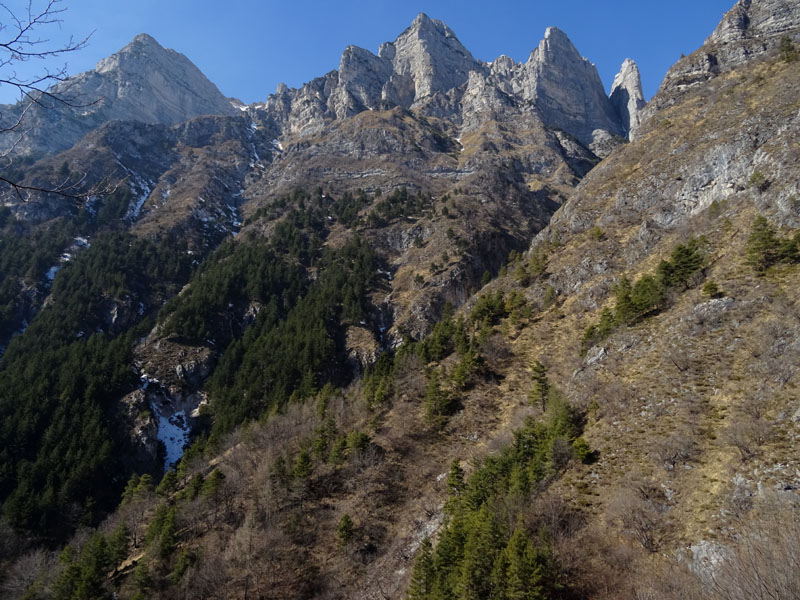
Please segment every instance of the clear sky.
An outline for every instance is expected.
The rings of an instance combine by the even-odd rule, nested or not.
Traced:
[[[60,26],[40,30],[55,43],[63,35],[83,36],[94,31],[86,48],[64,58],[72,75],[92,68],[99,59],[114,53],[140,32],[149,33],[164,46],[186,54],[223,93],[249,103],[264,100],[282,81],[294,88],[337,67],[342,50],[353,43],[376,53],[381,42],[394,40],[421,11],[448,24],[476,58],[489,62],[502,53],[524,62],[551,24],[566,32],[582,55],[596,64],[607,91],[624,58],[631,57],[640,65],[646,98],[654,95],[667,69],[684,53],[688,54],[699,47],[736,0],[673,0],[669,2],[622,0],[481,0],[339,0],[335,1],[283,0],[61,0],[65,11]],[[27,0],[4,2],[12,10],[20,13]],[[17,100],[7,89],[0,88],[0,103]],[[42,6],[45,0],[33,0],[34,6]],[[7,23],[7,15],[1,15],[0,23]]]

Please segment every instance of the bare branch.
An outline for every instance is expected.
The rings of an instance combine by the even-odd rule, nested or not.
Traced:
[[[50,110],[60,106],[79,108],[95,104],[98,100],[87,103],[79,103],[76,97],[69,96],[69,84],[53,86],[68,80],[66,65],[55,69],[45,66],[37,73],[26,76],[19,75],[16,66],[34,59],[47,60],[80,50],[86,46],[91,35],[77,40],[71,36],[65,43],[57,44],[40,35],[43,29],[53,25],[59,26],[67,9],[62,0],[48,0],[44,2],[28,1],[26,10],[14,12],[5,1],[0,3],[0,86],[15,88],[19,93],[20,101],[8,118],[0,120],[0,135],[5,138],[4,148],[0,153],[0,159],[7,160],[6,169],[11,165],[12,157],[26,136],[25,122],[33,109]],[[33,193],[54,194],[76,200],[84,200],[91,196],[113,193],[120,183],[111,185],[106,181],[83,190],[85,175],[75,180],[69,178],[52,186],[45,186],[20,180],[7,172],[0,174],[0,183],[10,187],[21,201],[29,201]]]

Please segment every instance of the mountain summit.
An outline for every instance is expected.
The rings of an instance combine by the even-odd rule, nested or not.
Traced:
[[[127,45],[115,54],[99,61],[94,69],[77,75],[53,87],[52,92],[68,101],[69,105],[58,104],[43,109],[36,106],[26,117],[26,124],[30,131],[24,138],[20,149],[38,153],[45,153],[62,150],[70,147],[87,133],[106,122],[114,120],[127,120],[147,123],[174,124],[205,114],[231,115],[237,112],[230,103],[190,60],[180,53],[163,47],[149,34],[139,34]],[[23,109],[23,104],[19,103],[2,111],[12,118]]]
[[[446,24],[421,13],[395,41],[382,44],[377,56],[369,51],[355,46],[344,49],[339,68],[296,89],[290,89],[281,83],[276,93],[267,99],[266,110],[278,125],[282,134],[308,134],[320,131],[331,121],[352,116],[366,110],[379,110],[396,106],[418,110],[424,114],[446,119],[458,126],[475,122],[474,108],[494,103],[497,97],[503,96],[503,112],[534,113],[546,127],[559,129],[571,135],[600,154],[608,153],[608,140],[626,135],[631,128],[631,113],[619,113],[606,95],[595,66],[581,55],[564,32],[551,26],[526,64],[517,64],[506,56],[490,64],[476,60]],[[469,100],[465,102],[464,97],[469,91]]]

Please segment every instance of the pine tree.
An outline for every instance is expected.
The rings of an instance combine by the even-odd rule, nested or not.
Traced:
[[[207,499],[213,499],[217,497],[225,479],[225,475],[218,469],[214,469],[210,475],[205,479],[200,492],[201,497]]]
[[[492,584],[492,573],[498,549],[500,535],[494,519],[488,507],[484,504],[478,513],[472,516],[466,541],[464,545],[464,554],[460,567],[460,575],[456,590],[461,600],[482,600],[490,597]]]
[[[312,467],[311,458],[307,449],[303,448],[300,451],[297,457],[294,468],[294,476],[300,479],[306,479],[311,475]]]
[[[507,600],[538,600],[542,598],[542,591],[540,585],[540,568],[536,563],[536,555],[529,538],[521,524],[518,524],[504,552],[507,558],[506,579],[506,587],[505,591]]]
[[[347,513],[343,515],[339,521],[337,529],[337,535],[341,546],[345,546],[349,544],[353,537],[354,533],[354,524],[351,517]]]
[[[427,536],[422,542],[416,556],[410,579],[410,583],[407,592],[407,600],[427,600],[433,588],[435,573],[432,545],[430,540]]]
[[[642,275],[636,282],[631,291],[630,298],[635,310],[636,317],[642,316],[661,308],[664,298],[664,288],[656,278],[651,275]]]
[[[451,497],[456,497],[460,495],[464,488],[464,472],[458,459],[454,459],[451,465],[446,481],[449,493],[450,493]]]
[[[162,527],[158,547],[158,554],[163,559],[168,558],[174,551],[176,543],[176,525],[175,521],[176,517],[175,508],[173,507],[168,511]]]
[[[549,394],[549,382],[547,376],[547,368],[538,360],[536,360],[533,365],[532,369],[533,371],[532,376],[534,387],[530,395],[531,401],[540,403],[543,411],[546,410],[547,399]]]
[[[444,421],[444,416],[448,413],[449,405],[447,395],[441,388],[440,383],[440,377],[437,369],[430,372],[430,377],[423,403],[425,411],[426,422],[435,427],[441,426]]]
[[[775,230],[765,217],[759,215],[754,221],[746,248],[746,263],[752,267],[759,275],[765,271],[777,261],[779,242],[777,238]]]
[[[615,317],[618,324],[623,325],[630,323],[637,315],[631,299],[631,293],[632,285],[630,281],[627,277],[623,277],[617,285],[615,290],[616,294]]]

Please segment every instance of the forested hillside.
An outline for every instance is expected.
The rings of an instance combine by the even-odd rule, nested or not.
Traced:
[[[656,96],[644,107],[637,71],[627,62],[610,96],[563,32],[551,27],[527,63],[476,61],[445,24],[422,15],[378,55],[350,46],[338,70],[296,89],[281,87],[267,102],[179,122],[114,121],[92,126],[84,139],[59,154],[31,156],[10,177],[43,186],[82,170],[89,184],[112,179],[114,186],[89,198],[43,193],[21,201],[7,194],[0,210],[0,591],[8,598],[327,598],[490,599],[799,598],[798,529],[800,307],[795,291],[800,283],[800,103],[800,9],[788,0],[739,0],[701,47],[672,66]],[[131,53],[145,50],[177,69],[154,39],[138,38],[108,62],[123,73]],[[633,99],[621,117],[619,89]],[[566,123],[570,94],[582,97]],[[84,114],[64,121],[89,128]]]

